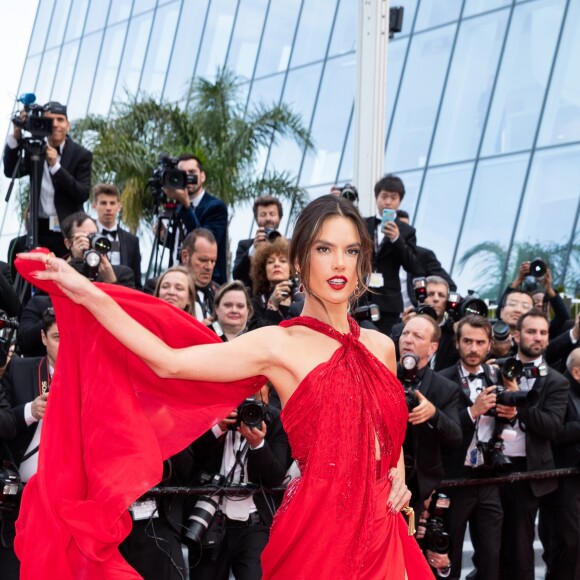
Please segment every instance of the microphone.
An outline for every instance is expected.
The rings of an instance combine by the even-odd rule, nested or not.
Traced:
[[[33,93],[24,93],[17,98],[17,101],[24,105],[26,107],[30,106],[32,104],[36,101],[36,95]]]

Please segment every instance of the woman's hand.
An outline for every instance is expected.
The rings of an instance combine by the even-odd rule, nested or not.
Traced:
[[[286,306],[290,305],[292,301],[291,294],[291,285],[290,281],[284,281],[277,283],[269,299],[269,300],[277,309],[282,303]]]
[[[387,509],[391,511],[391,513],[395,514],[399,512],[408,505],[412,495],[407,487],[403,478],[401,477],[397,468],[390,468],[389,475],[392,483],[387,504]]]
[[[17,255],[19,259],[26,260],[34,260],[39,262],[39,269],[32,274],[35,279],[42,280],[49,280],[54,282],[63,292],[67,296],[77,304],[83,304],[93,295],[100,293],[100,290],[95,286],[85,277],[79,273],[64,260],[56,257],[52,254],[47,254],[39,252],[31,252]]]

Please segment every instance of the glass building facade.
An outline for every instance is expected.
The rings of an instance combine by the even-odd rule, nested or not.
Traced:
[[[409,212],[421,246],[432,248],[463,290],[476,287],[491,296],[511,274],[520,256],[543,251],[553,265],[555,282],[576,295],[580,290],[580,74],[580,2],[571,0],[391,0],[405,9],[403,30],[388,45],[385,170],[402,176],[407,192],[401,207]],[[68,103],[71,120],[91,113],[108,114],[114,101],[139,91],[178,101],[193,76],[214,77],[217,67],[227,65],[240,77],[246,101],[286,102],[300,113],[313,134],[317,152],[307,156],[293,143],[282,143],[261,152],[258,171],[270,168],[291,170],[313,197],[328,192],[330,184],[352,181],[357,14],[357,2],[349,0],[41,0],[18,92],[35,91],[40,101],[57,100]],[[250,210],[232,217],[232,241],[250,235]]]

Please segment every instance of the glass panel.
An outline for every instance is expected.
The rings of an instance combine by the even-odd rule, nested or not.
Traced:
[[[409,38],[398,39],[389,42],[388,57],[386,65],[387,67],[386,114],[386,124],[387,132],[392,121],[393,109],[396,95],[399,88],[405,55],[406,54]]]
[[[301,184],[331,183],[335,180],[346,134],[348,120],[353,105],[355,81],[356,74],[355,69],[356,59],[354,55],[346,55],[327,62],[312,128],[313,139],[316,144],[316,153],[306,158],[300,178]]]
[[[418,31],[454,21],[459,18],[460,11],[463,0],[446,0],[443,2],[434,1],[428,2],[424,1],[420,3],[415,30]]]
[[[90,2],[84,33],[85,35],[100,29],[105,26],[107,16],[109,8],[110,0],[94,0]]]
[[[35,22],[28,49],[28,54],[31,55],[42,51],[45,45],[48,29],[51,23],[52,11],[53,13],[54,0],[40,0],[35,20]]]
[[[301,4],[300,0],[286,0],[282,2],[271,2],[270,8],[263,37],[260,53],[256,70],[257,77],[287,69],[291,48]]]
[[[522,150],[530,147],[536,130],[541,106],[545,93],[547,79],[553,59],[555,44],[559,33],[564,0],[545,0],[518,5],[514,10],[510,31],[493,101],[483,147],[483,155],[489,155]]]
[[[338,184],[342,184],[353,181],[353,150],[354,128],[354,111],[353,113],[353,117],[348,130],[348,134],[342,158],[342,161],[339,168],[339,176],[337,182]]]
[[[156,4],[156,0],[134,0],[133,15],[137,15],[154,8]]]
[[[580,55],[580,2],[570,2],[568,12],[547,102],[543,117],[542,126],[538,142],[540,146],[551,145],[580,140],[580,76],[578,72],[578,55]]]
[[[42,102],[48,102],[51,97],[51,90],[54,83],[60,48],[56,48],[44,53],[36,86],[37,99]]]
[[[64,103],[68,103],[69,96],[79,48],[80,40],[76,40],[66,44],[63,47],[58,68],[58,81],[54,84],[52,92],[52,99]]]
[[[124,100],[125,92],[134,95],[137,91],[143,65],[146,50],[149,40],[152,21],[152,11],[131,19],[124,53],[120,68],[114,95],[113,101]]]
[[[208,4],[208,0],[202,0],[194,4],[188,1],[184,2],[178,24],[178,28],[164,89],[163,97],[172,101],[176,101],[182,98],[188,89],[190,84],[199,48],[199,45]]]
[[[71,5],[71,0],[57,0],[54,12],[54,17],[51,24],[50,31],[47,39],[46,48],[51,48],[59,45],[62,43]]]
[[[435,138],[430,163],[439,164],[473,158],[476,154],[480,142],[497,67],[500,50],[504,39],[508,13],[503,11],[463,22],[459,34]]]
[[[463,14],[463,18],[470,16],[483,12],[485,12],[506,6],[511,5],[511,0],[466,0],[465,6]]]
[[[198,63],[195,75],[211,80],[215,78],[216,72],[218,67],[223,67],[230,38],[237,4],[237,0],[222,0],[218,3],[214,2],[210,3],[207,23],[204,31],[201,49]]]
[[[273,106],[278,104],[280,100],[280,95],[284,78],[284,74],[278,74],[278,75],[255,81],[252,85],[249,101],[249,107],[258,103],[262,103],[268,106]]]
[[[329,56],[351,52],[356,50],[357,37],[358,3],[343,0],[339,4],[338,12],[333,31],[330,49]]]
[[[473,163],[469,163],[428,170],[413,223],[417,230],[418,244],[434,251],[444,268],[448,270],[450,266],[454,248],[462,217],[467,192],[473,169]],[[405,207],[407,201],[405,197]]]
[[[69,18],[65,35],[65,41],[75,38],[77,38],[81,35],[85,22],[89,0],[75,0],[72,4]]]
[[[310,125],[313,105],[320,79],[322,64],[318,63],[313,65],[289,72],[287,82],[282,100],[289,105],[293,112],[302,116],[302,120],[306,127]],[[297,145],[290,141],[284,141],[283,143],[272,147],[268,166],[268,170],[289,170],[297,174],[302,158],[302,151]]]
[[[131,11],[133,0],[114,0],[112,3],[109,14],[107,25],[108,26],[129,18]]]
[[[160,96],[166,76],[172,46],[172,42],[168,42],[168,39],[174,39],[179,13],[180,4],[173,3],[156,10],[154,25],[150,38],[147,55],[139,90],[146,93],[154,93]]]
[[[90,103],[90,109],[91,113],[96,114],[107,115],[109,111],[115,86],[119,63],[121,58],[128,24],[126,22],[106,29],[103,46]]]
[[[40,63],[42,55],[38,53],[36,56],[30,57],[26,60],[19,86],[19,95],[26,92],[35,92],[37,83],[36,82],[39,70]]]
[[[294,67],[324,58],[327,49],[330,31],[332,26],[336,8],[336,0],[304,0],[303,6],[296,39],[292,56],[291,66]]]
[[[566,275],[564,282],[566,292],[576,297],[580,296],[580,252],[578,248],[580,244],[580,223],[579,221],[574,237],[574,242],[575,246],[570,254]],[[572,313],[573,316],[580,314],[580,303],[576,302],[575,306],[573,306]]]
[[[246,0],[240,4],[236,21],[235,28],[228,56],[228,66],[239,76],[243,79],[250,79],[252,76],[264,23],[266,12],[267,0]]]
[[[453,278],[463,293],[468,289],[478,290],[483,297],[496,300],[501,293],[499,286],[506,260],[509,243],[520,198],[529,155],[525,154],[481,161],[477,168],[463,229],[453,270]]]
[[[578,161],[580,153],[580,146],[536,152],[533,162],[524,201],[518,222],[514,244],[510,257],[514,267],[522,260],[540,256],[546,259],[552,270],[554,282],[557,286],[564,268],[563,262],[565,258],[578,207],[580,175],[580,165]]]
[[[418,171],[399,173],[397,174],[403,181],[405,189],[405,195],[402,201],[400,209],[407,211],[409,213],[411,225],[416,226],[416,207],[419,190],[424,171],[420,170]],[[421,243],[420,245],[425,245]]]
[[[432,134],[434,121],[439,103],[456,25],[439,28],[427,33],[414,36],[402,83],[397,112],[394,118],[387,150],[386,165],[397,171],[421,167],[425,164],[428,148]]]
[[[83,37],[77,65],[75,70],[71,93],[68,102],[68,115],[71,120],[86,116],[88,104],[92,89],[97,60],[101,46],[103,35],[102,31],[91,35]]]

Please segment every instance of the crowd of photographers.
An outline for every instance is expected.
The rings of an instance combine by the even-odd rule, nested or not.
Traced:
[[[533,580],[536,516],[548,578],[580,579],[580,475],[498,482],[489,479],[514,472],[538,472],[580,465],[580,318],[574,318],[554,286],[550,266],[538,258],[521,264],[517,277],[498,299],[497,315],[491,318],[486,303],[471,291],[462,297],[432,250],[419,246],[407,212],[400,208],[406,191],[400,178],[388,174],[375,184],[376,214],[365,219],[373,246],[373,269],[367,291],[350,310],[362,326],[375,328],[393,338],[397,350],[398,374],[404,388],[410,416],[404,446],[407,481],[418,520],[418,539],[436,575],[459,580],[467,526],[473,547],[473,570],[469,578]],[[121,197],[116,185],[101,183],[90,189],[91,153],[69,139],[66,106],[54,102],[19,116],[4,149],[4,173],[16,176],[33,175],[39,203],[28,214],[27,233],[12,241],[7,261],[0,264],[0,368],[0,437],[3,463],[0,472],[0,578],[18,578],[19,565],[12,549],[21,488],[36,471],[45,408],[50,398],[50,382],[58,354],[58,327],[49,297],[19,281],[13,266],[15,254],[37,244],[47,246],[91,280],[123,285],[153,294],[208,326],[224,341],[301,314],[303,299],[300,282],[288,257],[288,241],[279,230],[284,208],[275,196],[263,196],[254,202],[255,235],[238,243],[230,277],[226,265],[228,211],[223,202],[203,189],[206,177],[201,160],[189,153],[175,159],[162,155],[149,183],[156,214],[153,277],[142,280],[139,239],[120,226]],[[280,402],[269,384],[245,402],[186,449],[166,461],[162,485],[205,485],[208,493],[196,501],[177,496],[159,498],[145,496],[130,507],[133,529],[120,551],[144,578],[193,579],[261,578],[260,556],[281,496],[266,491],[289,482],[296,470],[280,419]],[[333,187],[331,193],[358,202],[355,186]],[[465,481],[469,484],[440,487],[443,480]],[[83,203],[90,201],[93,217],[83,211]],[[41,160],[30,161],[40,148]],[[223,489],[244,491],[233,495]],[[171,265],[161,272],[161,262]]]

